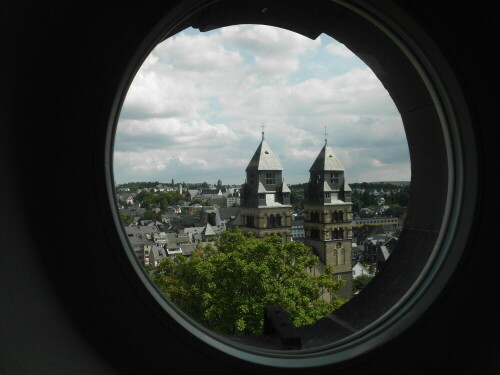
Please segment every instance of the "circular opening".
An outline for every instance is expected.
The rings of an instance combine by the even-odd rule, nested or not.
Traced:
[[[474,208],[475,176],[474,144],[466,105],[445,61],[422,30],[396,8],[377,9],[363,4],[354,6],[338,2],[318,2],[316,7],[291,6],[284,10],[252,12],[257,6],[247,4],[248,8],[239,8],[228,2],[220,1],[203,8],[179,9],[178,13],[169,14],[161,25],[146,39],[144,50],[139,52],[132,66],[135,71],[153,47],[163,38],[194,22],[199,28],[220,27],[238,23],[263,23],[298,31],[305,34],[319,29],[343,43],[367,63],[378,76],[393,98],[402,117],[408,139],[412,164],[412,192],[401,243],[380,276],[367,286],[365,291],[338,310],[311,326],[300,328],[296,333],[303,342],[311,343],[307,349],[287,351],[280,350],[280,337],[245,338],[225,337],[210,332],[185,316],[173,306],[161,298],[143,275],[144,286],[157,296],[157,301],[188,331],[202,341],[232,356],[256,363],[282,367],[307,367],[339,362],[369,351],[401,333],[419,318],[434,301],[451,276],[460,258],[471,223]],[[126,93],[124,89],[121,94],[122,101]],[[133,75],[127,75],[129,84]],[[116,126],[117,117],[116,113],[113,122]],[[464,143],[465,136],[471,141]]]
[[[347,48],[324,34],[312,39],[284,29],[261,25],[242,25],[202,33],[191,28],[159,44],[148,57],[137,74],[125,100],[115,135],[114,170],[118,202],[130,245],[152,278],[170,300],[201,322],[220,333],[262,334],[265,305],[281,304],[296,327],[312,323],[337,308],[341,299],[348,300],[380,271],[397,242],[406,209],[410,174],[408,148],[400,115],[387,92],[370,69]],[[337,292],[314,296],[303,287],[302,299],[287,300],[294,292],[290,277],[287,290],[281,282],[271,288],[274,279],[271,274],[264,276],[273,259],[260,257],[257,264],[254,258],[241,254],[243,260],[256,266],[267,266],[256,276],[243,270],[232,282],[229,277],[238,273],[229,259],[219,259],[217,269],[234,268],[232,274],[210,274],[182,284],[184,292],[179,294],[177,281],[188,279],[186,265],[169,260],[176,255],[198,260],[195,249],[209,245],[225,231],[236,227],[262,238],[276,234],[285,242],[300,242],[312,249],[319,262],[310,271],[315,277],[325,273],[324,264],[333,266],[333,279],[344,283]],[[245,288],[246,299],[237,291],[246,276],[254,289]],[[255,126],[255,116],[265,120],[266,126]],[[206,289],[207,278],[215,279],[213,288]],[[257,295],[268,302],[256,308]],[[216,258],[204,261],[207,271]],[[233,315],[236,303],[244,313]],[[215,316],[205,315],[212,309],[219,310]],[[307,305],[306,298],[320,300]],[[211,303],[204,296],[207,292],[211,295]],[[220,316],[225,317],[226,323],[220,324]],[[376,181],[371,183],[357,183],[352,181]],[[231,302],[223,305],[229,294]]]

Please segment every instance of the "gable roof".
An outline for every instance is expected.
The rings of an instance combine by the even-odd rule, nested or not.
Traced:
[[[207,223],[202,232],[204,236],[215,236],[216,234],[216,233],[213,228],[211,224]]]

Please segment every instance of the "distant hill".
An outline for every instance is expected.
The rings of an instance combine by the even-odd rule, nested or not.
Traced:
[[[395,185],[401,186],[405,186],[410,185],[410,181],[381,181],[379,182],[370,182],[373,183],[385,183]]]

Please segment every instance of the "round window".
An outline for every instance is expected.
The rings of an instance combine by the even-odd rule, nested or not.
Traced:
[[[433,303],[452,275],[461,257],[470,228],[475,205],[474,196],[477,182],[474,138],[466,103],[446,61],[422,29],[411,19],[394,8],[378,8],[372,4],[337,1],[292,2],[285,7],[235,1],[217,1],[209,4],[184,5],[166,16],[144,42],[145,47],[131,64],[131,70],[136,72],[157,43],[189,27],[194,27],[202,31],[243,24],[264,24],[294,31],[311,38],[323,34],[338,40],[368,65],[389,92],[401,117],[407,139],[411,163],[411,188],[404,225],[396,249],[384,263],[383,270],[360,293],[315,323],[293,328],[285,318],[279,307],[270,306],[263,310],[264,330],[262,335],[236,335],[214,332],[192,319],[162,295],[150,282],[148,273],[138,266],[137,277],[142,278],[146,287],[168,314],[202,343],[219,349],[230,356],[254,363],[286,368],[304,368],[341,362],[356,357],[388,342],[413,324]],[[346,215],[341,226],[322,220],[333,215],[322,215],[314,227],[315,239],[325,243],[323,258],[328,259],[327,241],[332,242],[331,250],[342,249],[342,258],[345,265],[344,242],[349,235],[349,227],[345,224],[351,211],[344,207]],[[151,235],[158,249],[147,251],[148,258],[174,255],[175,249],[160,245],[169,241],[167,235]],[[323,228],[329,228],[326,232],[341,231],[337,238],[323,237]],[[257,214],[253,216],[252,232],[256,231],[262,222]],[[339,190],[335,196],[350,200],[350,192]],[[123,235],[124,247],[130,248],[129,236]],[[338,167],[330,167],[322,172],[339,173]],[[135,255],[130,251],[125,254],[136,263]],[[146,205],[150,203],[145,192],[141,198]],[[179,48],[191,48],[186,40]],[[114,124],[116,130],[119,113],[115,113]],[[116,141],[110,135],[109,148]],[[249,205],[241,208],[254,213]],[[180,102],[176,106],[186,106],[190,103]],[[154,221],[158,216],[142,219]],[[285,212],[280,223],[287,221]],[[133,77],[127,76],[129,86]],[[122,101],[127,93],[123,88]],[[261,167],[264,178],[266,169]],[[263,228],[269,224],[262,221]]]

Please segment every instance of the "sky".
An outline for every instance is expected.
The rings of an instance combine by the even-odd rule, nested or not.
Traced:
[[[325,129],[327,141],[343,165],[347,182],[396,181],[409,181],[411,177],[408,147],[401,117],[388,93],[372,71],[346,47],[327,35],[321,35],[315,40],[287,30],[261,25],[238,25],[202,33],[192,28],[175,35],[158,45],[146,59],[133,80],[122,107],[115,136],[113,168],[116,183],[139,181],[180,182],[207,182],[214,185],[220,178],[223,184],[242,184],[245,180],[245,170],[265,132],[265,139],[282,164],[285,182],[291,185],[309,181],[309,169],[325,143]]]

